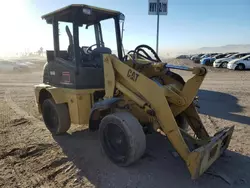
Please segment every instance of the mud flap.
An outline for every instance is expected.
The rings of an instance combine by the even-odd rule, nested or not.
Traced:
[[[192,177],[192,179],[195,179],[202,175],[221,155],[228,147],[229,144],[234,130],[234,126],[223,129],[219,132],[216,133],[211,139],[209,143],[196,149],[192,151],[188,157],[188,160],[187,165]]]

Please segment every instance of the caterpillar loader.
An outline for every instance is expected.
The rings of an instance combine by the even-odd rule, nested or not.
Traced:
[[[205,67],[187,67],[170,65],[162,61],[158,55],[150,46],[140,45],[125,54],[122,43],[122,36],[125,17],[121,12],[80,4],[73,4],[43,16],[47,23],[52,25],[54,50],[47,52],[47,62],[44,67],[43,78],[43,83],[35,86],[35,93],[38,110],[42,114],[44,122],[51,134],[58,135],[66,133],[72,124],[88,125],[90,131],[99,131],[101,145],[108,158],[118,166],[129,166],[141,158],[145,151],[146,145],[146,135],[150,129],[167,137],[175,149],[186,164],[192,179],[196,179],[206,171],[221,155],[228,147],[234,128],[230,127],[223,129],[212,136],[208,134],[197,112],[194,100],[207,72]],[[113,20],[117,48],[115,53],[105,46],[101,25],[106,20]],[[69,45],[67,50],[61,50],[59,43],[59,22],[73,25],[71,30],[67,25],[65,29],[69,39]],[[88,36],[82,35],[79,31],[84,25],[84,29],[92,28],[95,36],[95,44],[89,46],[85,43]],[[173,72],[172,69],[178,69],[182,71],[189,71],[194,74],[186,81],[178,74]],[[189,134],[188,130],[193,130],[194,136]],[[80,40],[85,46],[79,47]]]

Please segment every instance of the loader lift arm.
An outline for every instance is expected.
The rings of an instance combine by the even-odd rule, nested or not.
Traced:
[[[163,131],[181,157],[186,163],[193,179],[199,176],[220,156],[221,152],[225,150],[229,143],[229,141],[233,131],[233,127],[223,130],[214,137],[210,137],[203,125],[199,117],[193,104],[193,101],[206,74],[206,69],[198,67],[187,69],[187,71],[192,71],[194,75],[192,78],[187,81],[181,90],[177,89],[174,85],[163,85],[161,86],[146,76],[141,72],[137,71],[127,64],[120,61],[115,56],[104,54],[104,61],[105,87],[105,98],[113,98],[116,90],[119,91],[135,102],[148,113],[154,111],[148,115],[154,116],[158,125],[156,129],[159,129]],[[196,143],[199,147],[192,151],[191,152],[183,137],[180,129],[175,119],[174,118],[181,113],[185,114],[191,127],[198,137]],[[160,65],[155,63],[155,67],[165,69],[167,64]]]

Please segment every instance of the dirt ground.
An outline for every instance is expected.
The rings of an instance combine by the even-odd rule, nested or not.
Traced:
[[[250,188],[250,88],[250,71],[238,72],[208,68],[209,72],[199,92],[200,114],[206,127],[211,134],[226,126],[236,126],[229,148],[222,157],[211,166],[208,171],[195,181],[191,179],[185,164],[180,157],[176,156],[173,149],[166,138],[156,134],[147,135],[147,149],[145,155],[134,165],[124,168],[118,167],[109,161],[100,149],[97,132],[89,132],[86,127],[73,125],[66,135],[52,137],[43,124],[41,116],[38,114],[34,99],[34,85],[42,81],[42,70],[35,69],[27,73],[0,74],[0,187],[7,187],[90,187],[104,188],[108,187],[123,188],[163,188],[167,187],[176,188],[207,188],[212,187],[225,188],[229,187]],[[196,65],[187,61],[175,60],[173,64]],[[185,79],[192,75],[188,73],[181,72]]]

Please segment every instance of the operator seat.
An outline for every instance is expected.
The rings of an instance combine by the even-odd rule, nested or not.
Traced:
[[[82,66],[85,70],[85,77],[88,81],[89,84],[93,84],[94,82],[95,88],[104,88],[104,78],[103,59],[103,54],[112,54],[111,49],[104,47],[98,47],[94,49],[89,53],[87,54],[89,58],[89,59],[82,60],[81,63]],[[103,94],[103,91],[102,92]]]
[[[94,61],[93,64],[93,66],[102,68],[103,66],[103,56],[101,55],[106,54],[110,54],[112,53],[111,49],[110,49],[106,47],[98,47],[93,50],[92,51],[90,54],[92,62],[93,61]]]
[[[91,53],[93,56],[97,56],[103,54],[111,54],[112,53],[111,49],[110,49],[106,47],[98,47],[94,49]]]
[[[70,30],[68,26],[65,27],[65,28],[69,41],[69,45],[67,50],[68,58],[69,60],[73,60],[74,58],[74,50],[73,37]],[[86,61],[87,59],[88,61],[88,55],[84,50],[79,47],[81,46],[78,46],[80,54],[80,58]]]

